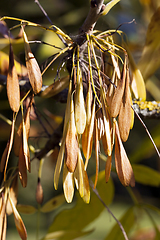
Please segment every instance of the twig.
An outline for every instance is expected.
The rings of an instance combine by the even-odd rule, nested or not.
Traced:
[[[104,202],[100,196],[97,189],[93,187],[95,186],[94,185],[92,181],[90,179],[90,185],[93,191],[97,196],[101,202],[107,210],[115,220],[119,226],[125,239],[125,240],[129,240],[125,231],[122,225],[118,219],[117,219],[109,208]]]
[[[149,137],[157,153],[159,158],[160,158],[160,153],[151,135],[147,127],[139,115],[135,110],[133,107],[132,108],[134,111],[137,117],[143,126]]]

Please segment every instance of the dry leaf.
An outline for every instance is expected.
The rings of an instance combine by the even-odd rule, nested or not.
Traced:
[[[115,124],[115,160],[116,170],[119,178],[121,182],[124,186],[129,186],[130,184],[133,188],[135,185],[135,181],[133,172],[132,167],[130,163],[124,148],[121,140],[119,131],[117,121]]]
[[[9,69],[7,77],[7,94],[9,103],[11,108],[13,112],[17,112],[19,111],[20,103],[20,90],[18,77],[16,69],[14,62],[14,59],[12,45],[10,44],[9,62]]]

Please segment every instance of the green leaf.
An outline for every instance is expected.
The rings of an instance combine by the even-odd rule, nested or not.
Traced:
[[[65,201],[64,195],[60,195],[58,196],[57,196],[51,199],[40,208],[40,211],[44,213],[53,211],[54,210],[64,203]]]
[[[80,231],[90,223],[96,219],[100,214],[104,208],[104,207],[97,197],[93,191],[91,191],[91,200],[89,204],[84,203],[83,199],[82,201],[77,191],[77,201],[75,206],[71,209],[67,209],[63,210],[60,214],[58,214],[54,221],[51,225],[49,229],[48,233],[50,233],[58,231],[64,231],[64,239],[65,239],[66,233],[65,231]],[[105,172],[103,171],[99,173],[99,177],[97,187],[97,189],[101,197],[104,201],[106,205],[110,204],[112,202],[114,194],[114,186],[112,181],[111,178],[107,184],[105,181]],[[72,239],[71,237],[70,240]]]
[[[156,187],[160,186],[160,173],[158,171],[154,170],[149,167],[143,165],[133,164],[132,166],[136,182],[138,182],[142,184],[148,185]]]
[[[18,212],[26,214],[32,214],[36,212],[38,210],[36,208],[30,205],[26,205],[18,204],[16,207]]]
[[[93,230],[89,231],[83,231],[85,232],[79,231],[64,231],[63,230],[59,231],[50,233],[47,234],[43,240],[47,240],[51,239],[49,240],[58,239],[65,240],[69,240],[84,236],[91,233],[92,231]]]
[[[128,234],[133,225],[135,221],[134,210],[133,212],[134,208],[135,207],[132,207],[128,209],[125,213],[120,220],[120,222],[122,225],[126,233],[127,234]],[[109,234],[105,239],[106,240],[124,240],[124,236],[121,229],[120,230],[120,226],[116,223]]]

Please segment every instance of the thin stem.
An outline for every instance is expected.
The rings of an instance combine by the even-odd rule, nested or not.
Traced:
[[[94,185],[92,181],[90,179],[90,185],[93,191],[97,196],[101,202],[107,210],[115,220],[119,226],[125,239],[125,240],[129,240],[125,231],[121,223],[120,222],[114,215],[108,207],[104,202],[100,196],[96,188],[94,188]]]

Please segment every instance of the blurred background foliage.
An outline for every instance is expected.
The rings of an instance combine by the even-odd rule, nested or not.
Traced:
[[[110,208],[115,216],[120,219],[126,231],[133,240],[143,240],[159,239],[158,229],[160,225],[160,173],[160,166],[158,157],[144,129],[139,121],[135,119],[134,127],[130,134],[129,140],[125,143],[125,147],[134,169],[136,181],[136,187],[133,189],[122,187],[118,179],[116,173],[112,173],[110,182],[106,185],[103,176],[103,171],[100,175],[97,188],[102,198]],[[39,237],[44,236],[49,228],[49,234],[47,239],[93,239],[119,240],[124,238],[118,226],[98,199],[96,195],[92,192],[91,201],[89,205],[84,204],[77,194],[76,201],[69,205],[64,203],[61,207],[47,213],[43,213],[31,211],[32,215],[21,214],[28,232],[28,239],[36,239],[37,225],[39,228]],[[100,30],[115,29],[121,25],[120,29],[127,34],[129,46],[137,63],[141,56],[145,43],[147,28],[150,22],[152,16],[160,4],[160,0],[121,0],[109,13],[98,21],[96,28]],[[89,6],[89,1],[83,0],[40,0],[41,4],[54,24],[71,36],[76,34],[87,15]],[[24,19],[47,26],[51,25],[33,0],[6,0],[0,2],[0,16],[10,16]],[[54,99],[41,99],[37,97],[36,102],[37,110],[40,116],[46,115],[50,125],[43,120],[48,131],[51,135],[61,121],[64,113],[65,104],[59,103]],[[61,183],[57,192],[53,187],[53,179],[54,167],[57,155],[56,149],[51,156],[45,158],[43,166],[42,179],[42,184],[44,192],[44,203],[45,203],[62,192]],[[18,203],[32,206],[38,208],[35,198],[39,164],[38,160],[34,160],[32,164],[32,172],[29,176],[27,189],[24,189],[19,185]],[[27,27],[27,32],[29,40],[41,40],[57,46],[62,47],[62,44],[56,35],[36,28]],[[147,90],[147,100],[153,100],[160,101],[160,69],[146,81]],[[32,121],[30,136],[30,143],[36,148],[42,148],[46,142],[47,138],[41,125],[36,121]],[[33,44],[31,47],[42,69],[46,59],[56,52],[55,48],[41,44]],[[153,137],[158,147],[160,147],[160,124],[158,119],[151,119],[149,120],[144,120]],[[2,154],[9,136],[10,129],[4,121],[0,119],[0,139],[1,143],[0,152]],[[4,89],[2,89],[0,96],[0,113],[11,119],[12,115]],[[59,65],[58,60],[46,73],[43,78],[44,84],[52,84],[56,75],[56,70]],[[12,240],[20,238],[16,232],[12,216],[10,216],[8,222],[8,231],[7,239]],[[20,61],[24,62],[24,54],[23,43],[13,45],[15,54]],[[95,162],[93,153],[93,159],[90,163],[89,168],[89,174],[94,176],[95,170]],[[8,46],[0,42],[0,47],[3,52],[8,53]],[[14,21],[6,21],[9,27],[18,24]],[[134,195],[142,205],[131,206],[136,203]],[[102,160],[99,168],[104,169],[105,164]],[[11,32],[15,37],[18,33],[18,29]],[[18,161],[12,155],[11,157],[12,161]],[[135,22],[128,24],[133,18]],[[65,70],[60,76],[66,75]],[[90,233],[87,237],[83,237],[83,235]],[[145,203],[146,208],[141,207]],[[57,200],[56,204],[61,200]]]

